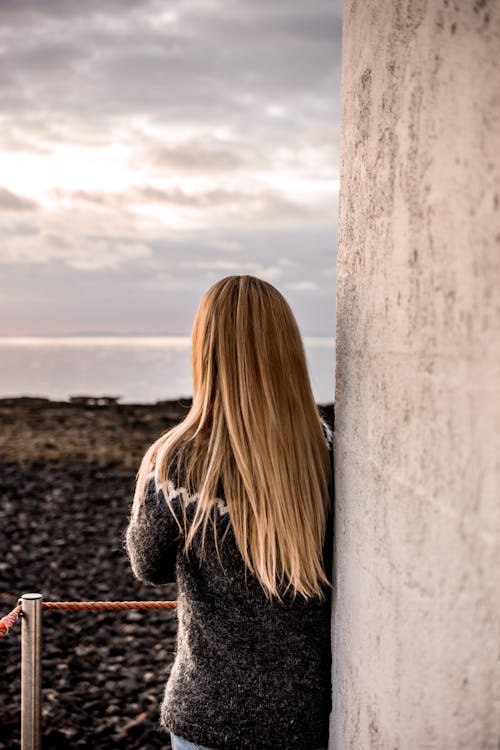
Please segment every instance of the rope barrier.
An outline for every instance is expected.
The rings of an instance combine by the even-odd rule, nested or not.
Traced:
[[[70,602],[48,602],[42,601],[41,605],[43,609],[79,611],[113,611],[177,609],[177,601],[94,601],[80,602],[76,601]],[[22,606],[19,604],[8,614],[0,619],[0,638],[5,636],[21,616]]]
[[[177,609],[177,601],[130,601],[118,602],[100,601],[78,602],[46,602],[42,601],[42,609],[67,610],[76,611],[83,610],[87,611],[91,610],[96,611],[127,610],[148,610]]]
[[[17,605],[10,613],[0,619],[0,638],[4,637],[9,631],[16,622],[20,615],[22,610],[22,605]]]

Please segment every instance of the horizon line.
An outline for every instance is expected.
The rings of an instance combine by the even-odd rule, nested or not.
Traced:
[[[103,331],[93,332],[89,332],[75,331],[77,332],[53,333],[24,333],[20,334],[14,333],[10,334],[0,333],[0,339],[41,338],[111,338],[139,337],[152,338],[156,337],[173,338],[191,338],[191,332],[185,333],[149,332],[109,332]],[[335,334],[317,333],[310,333],[308,334],[303,334],[303,338],[320,338],[335,339]]]

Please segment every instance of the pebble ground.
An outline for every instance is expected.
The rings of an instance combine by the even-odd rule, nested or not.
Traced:
[[[135,581],[122,546],[139,462],[148,445],[187,413],[189,402],[140,405],[85,406],[34,399],[3,399],[0,408],[0,615],[8,613],[22,593],[39,591],[46,600],[111,600],[176,599],[175,585],[148,588]],[[49,611],[43,614],[43,653],[42,729],[44,750],[91,748],[97,750],[168,750],[168,736],[159,726],[159,706],[174,654],[176,627],[176,611],[91,613]],[[15,750],[20,747],[20,625],[16,625],[0,643],[0,750]],[[331,406],[324,413],[332,420]]]

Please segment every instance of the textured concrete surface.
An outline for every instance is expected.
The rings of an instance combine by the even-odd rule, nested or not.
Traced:
[[[334,657],[331,750],[499,749],[500,740],[500,4],[486,0],[346,0],[344,11],[340,221],[337,306],[336,456],[336,590],[332,625]]]

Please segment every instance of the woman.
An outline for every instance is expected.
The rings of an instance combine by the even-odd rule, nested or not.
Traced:
[[[301,337],[289,305],[273,286],[252,276],[229,276],[215,283],[202,298],[193,326],[193,404],[186,418],[149,447],[140,465],[126,544],[133,571],[144,583],[161,584],[178,580],[178,630],[175,660],[167,683],[161,711],[161,723],[171,734],[173,749],[212,748],[219,750],[314,750],[327,747],[331,703],[330,606],[333,497],[331,432],[320,418],[312,394]]]

